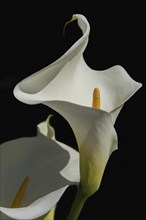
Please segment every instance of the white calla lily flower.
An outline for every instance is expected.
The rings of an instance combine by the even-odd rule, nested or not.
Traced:
[[[21,138],[3,143],[0,148],[1,156],[1,170],[0,177],[1,175],[0,196],[1,204],[0,211],[13,219],[30,219],[35,219],[45,214],[55,206],[62,195],[66,189],[70,185],[76,184],[80,181],[79,166],[79,156],[78,152],[69,147],[64,144],[50,139],[42,136],[32,137]],[[64,177],[66,172],[72,173],[68,179],[68,180],[61,175],[61,171],[65,168]],[[19,189],[19,195],[16,195]],[[8,219],[3,216],[2,219]]]
[[[87,19],[83,15],[77,14],[73,16],[73,20],[77,19],[79,27],[81,28],[83,35],[63,56],[48,66],[26,78],[16,85],[14,90],[14,94],[17,99],[28,104],[37,104],[41,103],[50,107],[61,114],[69,123],[75,135],[78,144],[80,161],[73,156],[73,160],[68,160],[68,167],[64,165],[64,169],[58,162],[60,168],[58,172],[63,179],[63,185],[54,185],[59,187],[58,188],[41,194],[39,199],[34,198],[34,202],[30,201],[29,205],[25,208],[17,208],[18,212],[19,213],[29,207],[28,212],[24,215],[41,212],[42,215],[49,211],[48,207],[53,208],[68,185],[74,182],[79,183],[83,197],[87,198],[88,197],[98,190],[108,160],[112,152],[117,149],[117,136],[113,125],[120,111],[124,104],[141,86],[141,84],[132,79],[121,66],[115,66],[103,71],[97,71],[90,68],[89,67],[84,60],[83,53],[87,45],[90,29]],[[11,213],[15,214],[17,211],[11,208],[10,209],[2,207],[1,211],[12,217]],[[49,134],[43,123],[38,127],[45,132],[37,138],[44,138],[43,135]],[[48,160],[43,159],[39,164],[43,167],[47,167]],[[72,217],[75,210],[77,217],[79,210],[75,204],[71,213]],[[95,94],[95,109],[92,100],[92,93],[96,90],[97,94]],[[62,148],[65,146],[58,142],[53,142]],[[33,173],[31,177],[26,172],[24,176],[29,176],[33,179]],[[54,133],[51,128],[50,133],[53,137]],[[49,176],[42,176],[40,181]],[[70,147],[66,147],[68,151],[70,155]],[[32,199],[30,192],[28,198]],[[49,200],[56,201],[52,204]],[[39,204],[42,200],[43,207]],[[42,153],[45,157],[48,153]],[[57,159],[61,158],[59,153]],[[36,212],[32,210],[36,208]],[[38,177],[36,174],[36,181]],[[50,188],[46,187],[44,190]],[[51,203],[51,207],[48,205]],[[32,156],[32,161],[34,161]]]
[[[118,65],[112,67],[106,70],[100,71],[94,70],[89,67],[86,63],[83,57],[83,53],[87,45],[89,37],[90,29],[89,24],[87,20],[84,16],[79,14],[74,14],[72,20],[77,19],[78,24],[81,30],[82,30],[83,36],[74,43],[65,54],[64,54],[57,60],[41,70],[33,74],[26,78],[16,85],[14,92],[15,97],[21,101],[28,104],[35,104],[42,103],[52,108],[56,111],[60,113],[60,109],[64,108],[64,117],[66,117],[64,102],[69,102],[83,106],[90,107],[92,102],[92,95],[94,88],[98,88],[100,92],[101,100],[101,104],[100,108],[105,111],[110,112],[116,109],[118,109],[113,116],[113,122],[115,121],[118,114],[124,103],[141,87],[141,83],[139,83],[132,79],[125,70],[124,68]]]

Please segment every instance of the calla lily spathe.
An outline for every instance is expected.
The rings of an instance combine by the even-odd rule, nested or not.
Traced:
[[[113,113],[113,122],[115,122],[117,116],[124,103],[141,87],[141,83],[139,83],[132,79],[127,73],[124,68],[118,65],[112,67],[106,70],[100,71],[94,70],[89,67],[86,63],[83,57],[83,53],[88,43],[90,30],[90,26],[87,20],[83,15],[79,14],[73,15],[73,20],[76,19],[81,30],[82,30],[83,36],[72,45],[67,52],[54,62],[49,65],[41,70],[33,74],[26,78],[16,85],[14,92],[15,97],[21,101],[28,104],[35,104],[42,103],[52,108],[56,111],[60,113],[66,118],[66,110],[64,106],[64,102],[69,102],[87,107],[91,107],[92,99],[92,95],[94,88],[98,88],[100,90],[101,102],[101,109],[105,111],[110,112],[116,109],[118,110]],[[70,125],[73,123],[69,120]],[[63,109],[63,111],[59,109]]]
[[[44,135],[40,135],[36,137],[31,137],[21,138],[4,143],[0,146],[1,158],[1,171],[0,175],[1,177],[0,194],[1,208],[0,206],[1,215],[1,219],[8,219],[2,212],[13,219],[25,220],[28,219],[35,219],[45,214],[55,206],[62,195],[66,189],[70,185],[76,184],[80,181],[79,166],[79,157],[78,152],[67,146],[66,145],[56,141],[53,141]],[[29,177],[29,181],[27,189],[26,188],[25,196],[19,208],[10,208],[15,197],[23,181],[27,177]],[[73,175],[66,175],[70,173]],[[62,176],[67,176],[67,180],[65,177]],[[63,175],[60,173],[63,172]]]

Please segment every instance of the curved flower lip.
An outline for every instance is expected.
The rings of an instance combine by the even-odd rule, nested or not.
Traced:
[[[81,54],[86,46],[88,41],[88,37],[90,32],[90,28],[89,24],[87,20],[84,16],[79,14],[72,15],[76,17],[77,17],[78,24],[82,31],[83,35],[80,39],[75,42],[61,57],[49,65],[33,74],[34,78],[27,77],[30,79],[28,80],[35,80],[36,82],[36,74],[38,79],[39,78],[39,74],[43,75],[45,78],[47,73],[48,75],[48,70],[50,71],[49,76],[47,75],[47,80],[52,81],[54,78],[67,62],[71,60],[79,53]],[[20,88],[20,93],[22,89],[23,96],[25,92],[26,93],[30,95],[31,98],[31,94],[39,93],[39,89],[40,91],[43,87],[41,85],[41,89],[37,84],[36,86],[31,92],[31,84],[27,91],[25,87],[25,81],[27,85],[27,81],[23,80],[23,83],[20,83],[19,85],[21,89]],[[14,94],[18,94],[17,93],[17,85],[14,91]],[[46,82],[44,80],[42,81],[44,88],[46,83]],[[27,86],[29,86],[28,84]]]
[[[0,146],[1,154],[1,183],[0,192],[1,204],[0,211],[4,213],[12,218],[17,219],[33,219],[39,217],[44,214],[48,212],[58,201],[66,189],[69,185],[78,184],[80,178],[79,169],[76,164],[79,166],[79,156],[78,152],[63,144],[59,142],[55,141],[43,136],[39,136],[37,137],[31,137],[21,138],[4,143]],[[29,176],[30,180],[23,200],[20,208],[9,208],[11,205],[19,188],[23,181],[26,176]],[[73,175],[68,175],[70,173]]]
[[[47,81],[52,81],[63,67],[64,67],[67,62],[72,60],[79,52],[80,55],[82,51],[86,45],[88,41],[88,37],[90,32],[90,28],[89,24],[87,20],[84,16],[79,14],[74,14],[76,15],[72,15],[77,17],[78,24],[81,29],[83,33],[83,36],[76,42],[58,59],[49,65],[33,74],[31,78],[31,76],[27,78],[32,82],[29,82],[26,80],[25,79],[20,82],[18,86],[16,86],[14,90],[14,94],[19,100],[19,97],[17,97],[17,90],[21,97],[21,92],[25,100],[25,92],[27,96],[28,94],[31,101],[31,95],[33,95],[32,102],[30,101],[31,104],[36,104],[40,102],[42,100],[35,100],[35,103],[33,103],[35,98],[34,99],[34,95],[39,93],[43,87],[46,87],[47,85],[43,78],[43,80],[41,80],[41,84],[39,87],[38,82],[35,88],[34,87],[33,89],[31,84],[34,79],[36,83],[36,77],[37,75],[37,80],[40,80],[40,76],[39,76],[41,73],[41,79],[42,77],[42,76],[47,77]],[[48,74],[48,70],[49,72],[49,77]],[[26,96],[26,100],[28,101],[27,98]],[[32,91],[31,89],[32,87]]]
[[[84,35],[72,45],[66,53],[57,60],[51,64],[39,71],[31,75],[20,82],[15,86],[14,90],[14,94],[17,99],[25,103],[30,104],[34,104],[45,103],[51,101],[56,101],[60,100],[65,102],[69,102],[84,106],[91,107],[91,99],[94,88],[99,88],[101,97],[101,109],[110,112],[124,104],[143,84],[137,82],[130,77],[123,67],[117,65],[110,68],[106,70],[99,71],[91,69],[85,62],[83,57],[83,53],[85,49],[87,44],[90,31],[90,27],[88,21],[84,16],[79,14],[74,14],[77,18],[78,24],[81,29]]]
[[[24,220],[28,220],[35,219],[41,216],[42,216],[47,213],[50,209],[54,207],[64,192],[68,186],[65,186],[53,192],[48,195],[45,196],[40,199],[39,199],[30,205],[26,207],[18,208],[12,208],[0,207],[0,211],[6,215],[12,218],[13,219]],[[48,207],[50,207],[50,203],[51,203],[51,207],[48,211]],[[7,219],[5,216],[1,219]],[[50,202],[50,200],[53,200],[53,203],[52,201]],[[57,197],[58,199],[55,198]],[[2,215],[3,217],[3,214]]]

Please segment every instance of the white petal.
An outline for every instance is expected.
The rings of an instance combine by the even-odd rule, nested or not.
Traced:
[[[83,36],[61,57],[53,63],[41,70],[28,77],[17,84],[14,90],[14,94],[16,98],[25,103],[30,104],[45,103],[50,107],[50,101],[55,101],[54,110],[59,111],[59,106],[57,101],[59,100],[67,102],[71,102],[80,105],[91,107],[92,99],[92,94],[95,87],[99,88],[101,97],[101,109],[110,112],[122,105],[141,87],[141,84],[133,80],[121,66],[115,66],[103,71],[95,71],[88,67],[83,58],[83,52],[87,44],[90,29],[89,24],[85,17],[81,15],[76,15],[78,19],[78,23],[83,33]]]
[[[15,219],[24,220],[28,220],[35,219],[47,213],[50,209],[54,207],[64,192],[68,186],[65,186],[41,198],[33,203],[29,206],[22,208],[10,208],[0,207],[0,211],[4,213],[10,217]]]
[[[1,198],[1,206],[6,207],[10,207],[19,188],[23,181],[26,176],[30,176],[30,182],[27,189],[24,200],[22,202],[22,206],[27,206],[39,199],[53,192],[57,193],[51,195],[59,195],[58,192],[60,193],[63,191],[56,191],[69,185],[74,184],[76,180],[79,175],[78,170],[77,171],[69,165],[69,161],[72,160],[79,164],[78,153],[69,147],[64,144],[57,142],[51,140],[42,136],[43,137],[22,138],[7,142],[1,145],[1,174],[0,172],[1,180],[0,194]],[[70,182],[59,173],[67,166],[68,171],[72,172],[72,178],[73,182]],[[57,201],[61,197],[56,197]],[[48,212],[51,207],[48,206]],[[55,200],[51,200],[52,202]]]

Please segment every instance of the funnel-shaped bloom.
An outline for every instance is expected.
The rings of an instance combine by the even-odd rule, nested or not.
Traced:
[[[45,214],[54,207],[68,186],[79,182],[80,178],[79,171],[79,157],[78,152],[67,146],[59,142],[55,142],[48,138],[40,135],[41,136],[35,137],[21,138],[4,143],[0,147],[1,159],[0,157],[1,168],[0,177],[1,181],[0,186],[0,203],[1,219],[8,219],[4,214],[5,214],[13,219],[25,220],[28,219],[35,219]],[[71,176],[67,175],[67,179],[61,175],[61,170],[65,176],[66,172],[73,174]]]
[[[73,17],[77,19],[79,25],[84,35],[60,58],[45,68],[28,77],[17,84],[14,90],[14,95],[21,101],[28,104],[37,104],[42,103],[52,108],[61,114],[70,124],[74,132],[78,144],[80,155],[80,174],[82,189],[84,193],[88,196],[94,193],[98,189],[108,160],[111,154],[117,147],[117,136],[112,123],[115,122],[117,116],[123,105],[142,85],[132,79],[121,66],[116,66],[104,71],[95,71],[88,67],[83,58],[83,53],[87,45],[90,29],[88,22],[84,16],[78,14]],[[98,88],[100,92],[100,106],[101,110],[90,108],[92,104],[92,96],[94,88]],[[65,167],[61,172],[61,175],[68,180],[69,174]]]
[[[100,91],[101,100],[101,104],[100,108],[105,111],[110,112],[117,109],[125,103],[141,86],[141,84],[133,80],[121,66],[117,65],[103,71],[97,71],[90,68],[86,63],[83,57],[83,53],[87,45],[90,31],[90,27],[88,21],[83,15],[77,14],[73,16],[73,20],[77,19],[78,24],[81,30],[82,30],[83,36],[74,43],[65,54],[64,54],[57,60],[41,70],[33,74],[26,78],[16,85],[14,90],[14,94],[16,98],[25,103],[29,104],[33,104],[42,103],[51,107],[58,112],[62,114],[62,112],[60,112],[60,108],[64,108],[63,112],[65,113],[63,115],[66,119],[66,110],[64,107],[64,102],[69,102],[88,107],[91,107],[92,99],[92,95],[94,88],[98,88]],[[113,121],[115,121],[120,109],[115,112],[114,116]],[[70,125],[72,123],[69,121]]]

